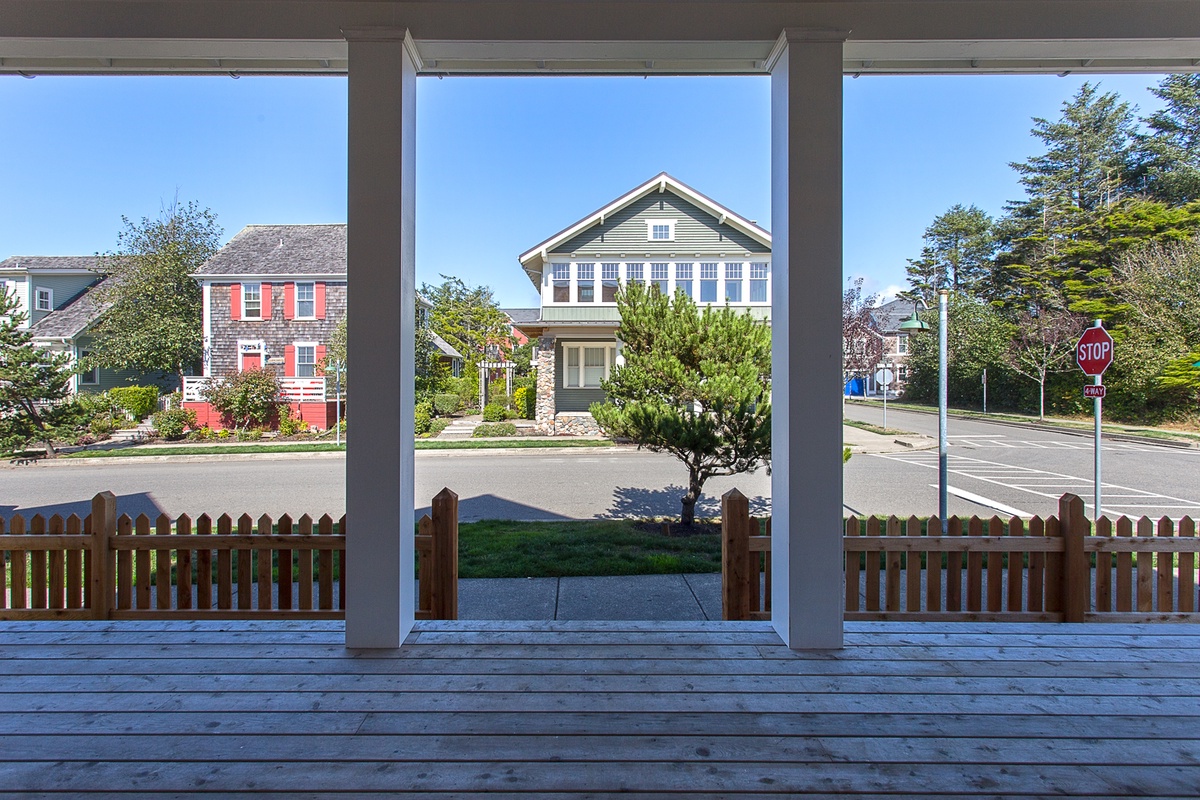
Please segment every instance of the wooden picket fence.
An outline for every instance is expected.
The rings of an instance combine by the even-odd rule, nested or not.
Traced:
[[[1101,621],[1200,621],[1197,571],[1200,542],[1193,519],[1101,518],[1094,524],[1084,516],[1083,500],[1068,493],[1059,500],[1059,514],[1045,518],[948,518],[946,536],[937,517],[845,519],[845,618],[851,620],[1070,622]],[[723,541],[722,597],[724,619],[770,619],[770,519],[764,525],[750,516],[746,498],[735,489],[722,497]]]
[[[118,515],[115,495],[104,491],[93,498],[91,513],[81,519],[78,515],[0,519],[0,620],[79,619],[336,619],[345,617],[346,580],[346,517],[261,517],[221,515],[178,518]],[[433,516],[423,516],[416,539],[419,591],[417,619],[454,619],[457,615],[457,495],[445,488],[433,499]]]

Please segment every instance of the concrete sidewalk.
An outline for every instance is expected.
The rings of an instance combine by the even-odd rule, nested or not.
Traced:
[[[459,618],[481,620],[717,620],[721,620],[720,573],[705,574],[507,579],[459,579]]]

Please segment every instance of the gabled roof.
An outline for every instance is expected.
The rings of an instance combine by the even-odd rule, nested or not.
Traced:
[[[519,325],[523,323],[535,322],[540,318],[541,312],[540,308],[535,307],[533,308],[503,308],[499,310],[506,315],[514,325]]]
[[[899,331],[899,326],[902,321],[912,315],[918,308],[918,304],[913,301],[902,298],[898,298],[881,305],[871,311],[871,315],[881,332],[892,332]]]
[[[617,211],[656,191],[670,191],[716,218],[722,224],[727,224],[767,247],[771,247],[771,234],[766,230],[676,179],[666,172],[662,172],[624,195],[550,237],[519,256],[519,260],[528,275],[540,273],[550,251],[582,232],[602,222]]]
[[[12,256],[0,262],[0,272],[31,271],[90,272],[96,271],[98,266],[98,256]]]
[[[249,225],[241,230],[193,275],[198,278],[231,276],[244,277],[344,276],[346,272],[346,224],[306,224],[302,225]]]
[[[458,351],[435,332],[430,331],[431,338],[435,346],[445,355],[451,358],[455,358],[462,360],[463,356]]]
[[[35,338],[46,339],[70,339],[82,333],[95,322],[108,307],[97,300],[96,290],[115,279],[111,277],[99,279],[73,298],[66,304],[44,316],[29,328],[31,333]]]

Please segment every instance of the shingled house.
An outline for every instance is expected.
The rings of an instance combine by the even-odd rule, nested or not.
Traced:
[[[540,315],[533,319],[513,317],[515,327],[537,342],[538,377],[536,415],[538,431],[549,434],[591,434],[600,432],[588,408],[605,397],[601,384],[621,358],[615,333],[620,320],[615,298],[619,286],[633,282],[647,283],[668,294],[684,293],[701,305],[726,305],[769,321],[771,306],[771,233],[663,172],[518,256],[522,267],[541,295]]]
[[[218,430],[223,423],[200,396],[203,380],[223,377],[252,368],[275,371],[294,414],[317,428],[326,429],[334,420],[332,393],[321,368],[330,340],[347,312],[346,224],[315,224],[311,225],[249,225],[238,233],[194,274],[203,289],[204,377],[184,382],[185,406],[196,410],[200,422]],[[457,374],[463,357],[438,337],[433,338],[447,364]]]
[[[36,344],[56,352],[69,354],[76,363],[91,353],[94,347],[89,331],[106,309],[97,299],[96,291],[109,279],[98,271],[98,259],[94,256],[14,256],[0,262],[0,289],[16,300],[19,311],[27,316],[24,324],[30,331]],[[178,387],[176,376],[168,373],[148,373],[95,367],[77,373],[70,385],[73,393],[102,392],[115,387],[134,385],[157,385],[164,391],[171,391]]]

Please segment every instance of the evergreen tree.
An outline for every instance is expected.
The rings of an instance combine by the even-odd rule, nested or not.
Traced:
[[[688,487],[681,500],[681,521],[684,526],[693,524],[695,505],[708,478],[749,472],[770,461],[771,411],[769,400],[771,329],[746,313],[738,314],[728,308],[699,310],[693,301],[681,293],[672,298],[633,282],[617,292],[621,322],[616,335],[623,344],[624,365],[617,367],[602,385],[608,400],[590,407],[596,421],[611,435],[630,439],[655,452],[670,452],[688,469]]]
[[[1172,205],[1200,200],[1200,74],[1174,74],[1166,77],[1150,91],[1166,103],[1166,107],[1150,115],[1144,122],[1150,131],[1138,136],[1138,142],[1144,153],[1145,185],[1149,194]]]
[[[65,409],[57,404],[69,396],[72,373],[70,356],[64,353],[55,353],[34,343],[32,333],[23,326],[27,318],[13,295],[0,290],[0,449],[11,451],[19,450],[32,440],[42,441],[47,456],[54,456],[53,430],[58,417]]]
[[[118,236],[118,249],[101,257],[98,270],[113,277],[97,289],[97,302],[106,309],[91,330],[96,346],[84,367],[100,366],[127,370],[173,374],[181,378],[203,358],[202,291],[192,274],[218,250],[221,231],[212,212],[190,203],[181,207],[177,203],[163,209],[158,220],[144,218],[137,224],[122,216],[123,230]]]
[[[918,259],[910,259],[907,271],[911,288],[905,295],[914,299],[919,298],[931,305],[935,302],[938,290],[944,286],[956,291],[977,294],[989,277],[997,245],[991,217],[974,205],[967,207],[956,204],[935,219],[925,230],[921,255]]]

